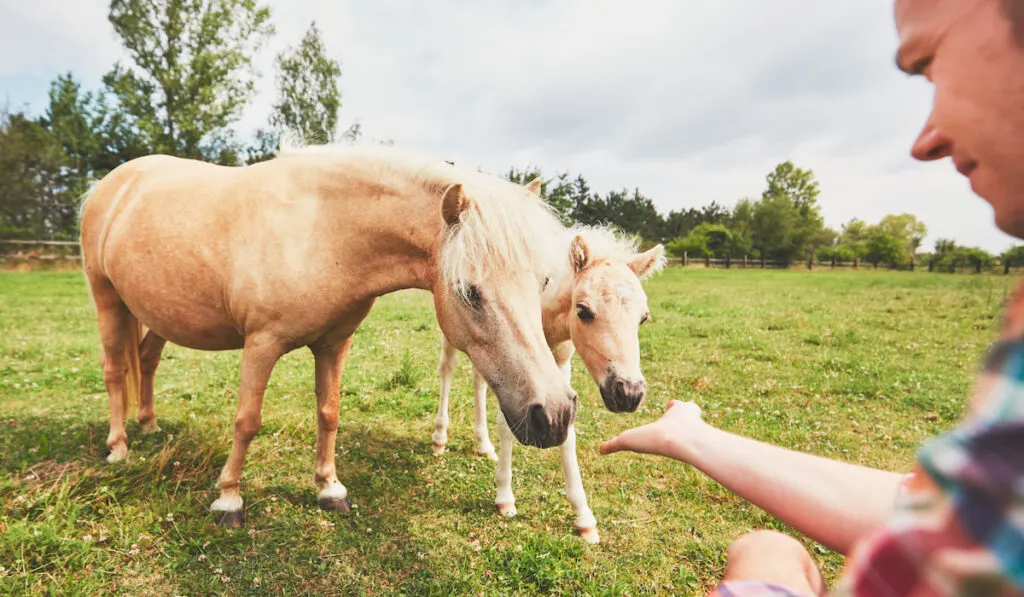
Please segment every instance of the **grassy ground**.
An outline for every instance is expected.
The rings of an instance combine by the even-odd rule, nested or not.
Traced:
[[[107,416],[94,319],[80,273],[0,273],[0,594],[262,595],[587,593],[592,594],[694,594],[709,589],[721,574],[728,541],[751,528],[785,528],[692,469],[670,461],[633,455],[598,456],[597,444],[628,427],[656,419],[670,398],[695,399],[718,426],[798,449],[881,467],[906,468],[919,441],[948,427],[960,415],[976,364],[994,334],[1001,304],[1014,280],[1003,277],[884,272],[713,271],[670,269],[648,284],[653,321],[640,333],[650,396],[638,413],[620,416],[607,412],[577,356],[573,384],[580,393],[579,450],[584,482],[603,537],[600,546],[585,546],[572,532],[573,515],[564,498],[557,450],[516,449],[513,469],[519,516],[507,521],[494,512],[493,464],[474,455],[470,369],[462,357],[453,392],[449,453],[432,456],[429,441],[437,394],[438,333],[427,294],[407,291],[383,298],[357,334],[344,379],[337,453],[339,473],[357,507],[350,516],[319,512],[311,484],[315,435],[312,358],[306,351],[289,354],[276,368],[265,400],[264,425],[250,450],[242,482],[250,520],[242,530],[216,529],[208,513],[220,467],[229,449],[240,354],[197,352],[169,346],[158,373],[156,405],[162,433],[144,437],[130,424],[130,459],[113,467],[103,463]],[[808,542],[831,580],[842,564],[839,556]],[[488,398],[493,440],[496,402]]]

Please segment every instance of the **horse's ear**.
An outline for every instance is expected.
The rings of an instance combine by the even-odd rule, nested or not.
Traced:
[[[627,265],[640,279],[642,279],[662,269],[666,263],[664,246],[659,244],[645,252],[635,255]]]
[[[589,248],[582,236],[578,235],[573,238],[570,248],[569,256],[573,269],[577,274],[587,267],[590,261]]]
[[[453,226],[459,222],[461,214],[469,207],[470,203],[469,199],[464,195],[462,184],[456,183],[448,187],[445,191],[442,200],[442,214],[445,221],[449,226]]]
[[[540,196],[542,185],[541,177],[537,176],[532,180],[524,185],[527,190],[536,196]]]

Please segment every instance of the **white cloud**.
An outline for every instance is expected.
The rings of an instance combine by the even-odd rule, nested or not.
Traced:
[[[997,252],[1013,241],[993,227],[991,211],[946,162],[919,165],[909,157],[909,147],[930,106],[930,87],[897,73],[892,58],[896,43],[889,2],[826,3],[802,0],[753,3],[746,0],[635,1],[627,11],[622,2],[583,0],[471,3],[460,0],[435,0],[429,3],[320,0],[270,0],[278,35],[257,62],[264,75],[260,93],[238,126],[245,132],[263,124],[273,97],[272,58],[284,45],[297,43],[311,20],[316,19],[328,46],[342,62],[343,125],[358,118],[367,134],[501,172],[510,165],[540,164],[548,171],[583,173],[597,190],[639,186],[663,211],[760,195],[767,172],[785,158],[814,171],[822,185],[821,201],[827,222],[835,227],[855,216],[874,222],[887,213],[914,212],[929,225],[929,238],[950,237]],[[19,76],[48,76],[70,69],[95,82],[120,53],[105,18],[106,1],[38,0],[0,8],[0,85]],[[17,102],[40,104],[46,98],[16,97],[17,89],[4,89]]]

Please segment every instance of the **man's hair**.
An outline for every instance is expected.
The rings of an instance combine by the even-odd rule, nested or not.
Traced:
[[[1024,0],[1000,0],[1000,4],[1004,14],[1008,17],[1011,22],[1013,34],[1015,39],[1020,46],[1024,47]]]

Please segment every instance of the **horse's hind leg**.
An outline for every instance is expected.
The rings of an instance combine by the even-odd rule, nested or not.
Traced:
[[[161,431],[156,421],[156,416],[154,408],[154,383],[155,373],[160,361],[162,352],[167,341],[150,329],[146,334],[141,344],[140,349],[141,388],[138,420],[141,426],[141,432],[145,434]]]
[[[139,357],[139,334],[138,323],[108,280],[99,278],[89,278],[89,286],[97,313],[99,333],[102,346],[101,362],[105,386],[108,394],[109,412],[109,431],[106,443],[110,451],[106,461],[113,463],[124,459],[127,454],[127,436],[124,425],[125,411],[130,400],[137,399],[140,388]]]
[[[239,526],[244,520],[243,501],[240,494],[240,479],[247,450],[253,438],[261,426],[261,414],[263,397],[274,366],[286,350],[275,339],[251,337],[246,339],[242,357],[239,391],[239,401],[234,422],[234,435],[230,453],[219,478],[220,496],[211,505],[211,510],[218,524],[225,526]]]
[[[339,480],[336,473],[335,450],[339,411],[339,393],[344,364],[352,340],[350,336],[339,345],[311,347],[315,362],[315,389],[317,401],[317,435],[314,482],[318,490],[318,505],[322,510],[348,512],[352,507],[345,487]]]

